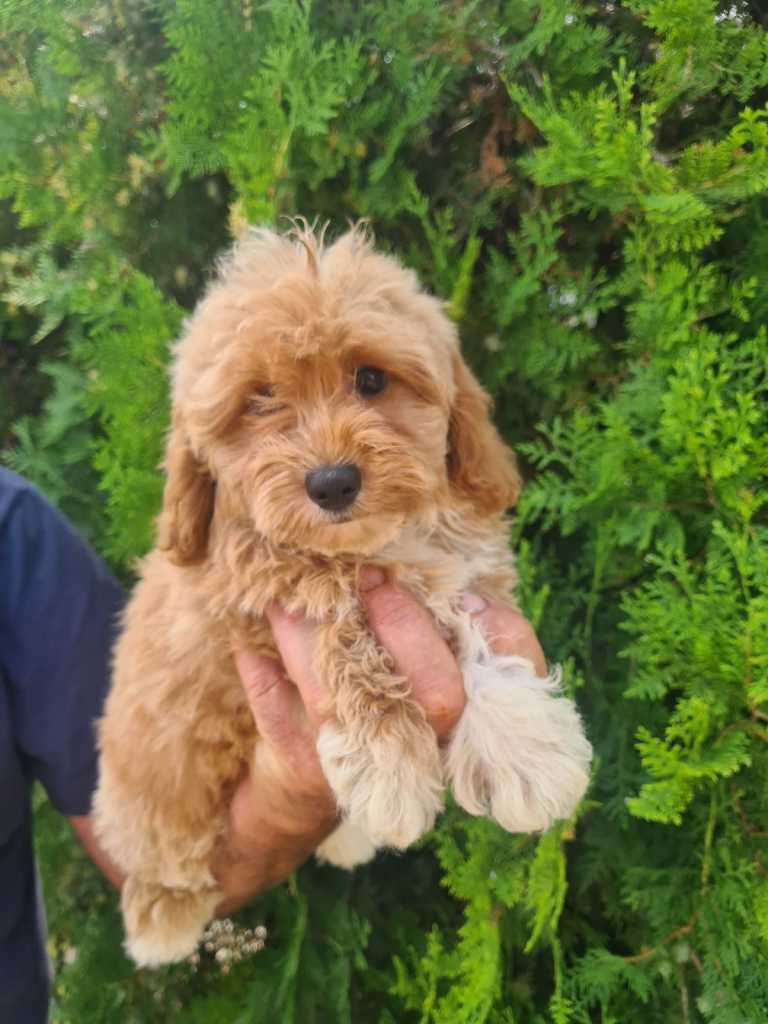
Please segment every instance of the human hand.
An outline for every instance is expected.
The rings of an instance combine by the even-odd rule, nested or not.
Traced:
[[[216,873],[226,896],[225,907],[236,906],[257,891],[281,880],[315,849],[337,824],[335,800],[321,769],[316,750],[317,735],[322,723],[332,716],[332,698],[314,671],[314,623],[274,605],[267,614],[282,664],[247,650],[238,651],[235,659],[260,738],[254,768],[235,793],[230,810],[230,833]],[[462,714],[466,699],[460,668],[428,611],[403,587],[386,581],[382,571],[371,566],[361,573],[360,596],[371,629],[392,659],[397,672],[409,681],[412,697],[421,706],[440,743],[447,740]],[[532,626],[520,613],[499,602],[468,594],[463,599],[464,608],[479,623],[495,653],[528,657],[538,675],[546,675],[546,662]]]

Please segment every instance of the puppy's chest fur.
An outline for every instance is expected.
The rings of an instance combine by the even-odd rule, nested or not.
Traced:
[[[217,578],[209,592],[216,594],[209,606],[212,616],[227,627],[234,645],[247,644],[264,653],[276,654],[264,616],[267,605],[278,600],[291,613],[306,615],[319,623],[340,622],[347,618],[359,624],[362,612],[358,589],[363,560],[353,557],[326,558],[307,552],[285,551],[258,541],[233,541],[230,533],[227,546],[214,555],[209,572]],[[416,526],[408,529],[367,563],[383,568],[388,578],[403,585],[430,610],[442,632],[458,652],[460,625],[463,620],[458,603],[462,593],[473,589],[514,604],[513,593],[516,577],[505,524],[500,521],[484,528],[468,528],[464,523],[442,523],[430,529]]]
[[[240,531],[231,527],[213,542],[207,563],[190,569],[176,568],[157,552],[147,558],[143,579],[127,612],[128,627],[117,648],[115,685],[109,699],[115,721],[136,717],[143,735],[151,735],[150,721],[163,720],[163,737],[171,743],[183,738],[195,749],[223,746],[230,750],[232,762],[225,774],[234,778],[249,755],[256,734],[232,654],[242,646],[272,658],[278,657],[265,615],[266,607],[276,600],[292,613],[302,614],[317,622],[325,663],[318,657],[318,672],[334,667],[369,629],[359,596],[359,577],[363,563],[380,566],[390,578],[405,586],[430,610],[440,630],[459,659],[465,659],[471,646],[467,615],[459,610],[461,592],[471,589],[512,603],[515,574],[505,525],[501,520],[472,528],[461,522],[448,522],[429,529],[410,527],[373,559],[322,556],[269,546],[244,523]],[[138,685],[149,645],[146,630],[138,626],[151,619],[159,626],[151,644],[158,663],[173,664],[176,685],[157,690],[148,680]]]

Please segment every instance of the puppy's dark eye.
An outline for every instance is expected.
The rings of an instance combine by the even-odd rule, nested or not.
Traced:
[[[358,369],[356,373],[355,382],[355,388],[358,393],[365,397],[372,397],[381,394],[385,389],[388,383],[387,376],[384,371],[374,367],[365,366]]]
[[[253,415],[262,416],[266,415],[277,410],[277,406],[273,400],[274,396],[273,389],[268,385],[262,385],[257,387],[253,390],[247,403],[248,409]]]

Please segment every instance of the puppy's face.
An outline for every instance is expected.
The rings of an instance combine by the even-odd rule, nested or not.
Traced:
[[[299,244],[265,232],[240,245],[196,313],[176,352],[174,426],[167,457],[168,481],[160,541],[180,562],[198,559],[204,551],[208,521],[215,511],[217,526],[231,519],[246,520],[271,543],[332,555],[340,553],[373,554],[394,538],[406,522],[429,519],[440,506],[457,498],[461,471],[486,478],[463,483],[476,505],[493,490],[493,512],[512,501],[516,480],[510,458],[487,420],[484,397],[459,358],[453,328],[436,301],[420,291],[414,277],[393,260],[374,253],[360,233],[352,232],[327,250],[309,234]]]
[[[286,324],[277,336],[261,342],[241,414],[230,434],[210,446],[211,464],[223,490],[237,497],[236,504],[248,511],[256,530],[274,542],[331,554],[342,552],[371,553],[388,541],[407,520],[430,512],[446,482],[445,462],[449,401],[441,359],[412,326],[388,315],[386,322],[393,335],[385,334],[385,324],[355,322],[356,317],[310,318],[300,326]]]

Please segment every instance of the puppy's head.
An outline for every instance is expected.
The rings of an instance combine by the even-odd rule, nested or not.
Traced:
[[[464,514],[487,518],[514,502],[519,483],[513,460],[488,419],[488,400],[460,357],[454,328],[437,301],[421,291],[415,276],[391,258],[375,253],[362,230],[356,228],[328,247],[308,230],[286,237],[258,230],[239,243],[219,268],[219,276],[191,318],[175,352],[172,427],[166,458],[167,481],[158,542],[178,564],[194,562],[204,557],[210,521],[244,520],[272,543],[332,555],[339,553],[373,554],[394,538],[406,522],[431,518],[440,507],[460,505]]]

